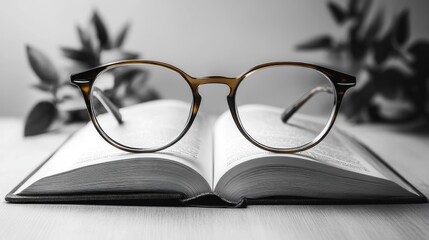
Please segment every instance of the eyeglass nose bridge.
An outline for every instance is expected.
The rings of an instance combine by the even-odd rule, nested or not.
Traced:
[[[191,83],[196,91],[198,91],[198,87],[201,85],[208,84],[224,84],[228,86],[230,90],[230,94],[228,95],[232,95],[235,91],[238,85],[240,79],[221,76],[206,76],[204,77],[191,79]]]

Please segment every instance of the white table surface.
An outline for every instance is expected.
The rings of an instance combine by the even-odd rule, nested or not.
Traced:
[[[44,204],[11,204],[1,200],[0,205],[0,239],[310,239],[429,239],[429,204],[377,205],[319,205],[250,206],[245,209],[182,208],[168,207],[100,206]],[[429,131],[407,131],[387,126],[364,125],[352,127],[352,132],[368,145],[414,185],[425,195],[429,197]],[[62,133],[46,134],[38,137],[22,138],[23,121],[19,119],[7,118],[0,118],[0,194],[2,198],[37,166],[50,155],[55,148],[65,139],[66,134]]]

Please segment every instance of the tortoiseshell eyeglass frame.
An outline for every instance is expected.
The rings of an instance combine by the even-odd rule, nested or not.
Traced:
[[[199,86],[205,84],[225,84],[229,87],[230,91],[227,97],[227,102],[234,121],[239,130],[248,141],[260,148],[269,151],[279,153],[294,153],[306,150],[316,145],[327,135],[333,124],[339,111],[342,100],[345,92],[356,84],[355,77],[326,68],[312,64],[297,62],[274,62],[262,64],[254,67],[237,78],[233,78],[217,76],[211,76],[199,78],[192,77],[177,67],[161,62],[145,60],[124,60],[103,65],[71,76],[71,82],[80,88],[91,120],[99,134],[109,143],[115,147],[125,151],[137,153],[147,153],[159,151],[169,147],[174,144],[182,138],[190,128],[197,115],[201,101],[201,97],[198,91]],[[134,65],[154,65],[166,68],[176,72],[181,75],[188,84],[192,91],[193,95],[193,102],[185,128],[176,138],[166,145],[155,148],[136,148],[126,146],[114,140],[103,131],[95,116],[93,106],[91,95],[95,92],[99,93],[93,85],[97,77],[103,72],[113,68]],[[334,94],[334,104],[328,122],[319,135],[312,141],[304,145],[293,148],[274,148],[260,143],[251,137],[244,128],[240,120],[235,100],[237,89],[242,81],[247,77],[259,70],[280,66],[292,66],[308,68],[316,71],[324,75],[331,83],[334,88],[334,91],[322,89],[313,89],[302,98],[295,103],[292,108],[283,113],[281,117],[284,122],[311,97],[316,93],[322,91]],[[117,117],[119,113],[117,109],[111,112]],[[111,103],[104,101],[107,107],[113,107]],[[118,122],[122,120],[117,118]]]

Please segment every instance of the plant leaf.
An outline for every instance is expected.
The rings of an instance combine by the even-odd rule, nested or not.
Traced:
[[[39,78],[43,84],[52,85],[57,85],[59,81],[59,76],[57,71],[53,64],[50,61],[42,52],[27,44],[26,49],[27,55],[31,66],[33,70]]]
[[[102,20],[97,11],[94,11],[93,18],[92,16],[92,21],[96,29],[96,33],[99,40],[101,49],[110,49],[111,46],[110,43],[109,35],[106,27]]]
[[[99,50],[96,48],[91,40],[90,35],[88,31],[81,28],[82,27],[77,26],[78,33],[82,46],[82,50],[87,53],[88,56],[93,56],[92,59],[98,59],[99,54]]]
[[[429,58],[429,40],[419,40],[415,42],[408,48],[408,52],[412,55],[413,59],[411,65],[414,72],[414,76],[409,80],[406,86],[406,90],[409,97],[413,102],[416,107],[417,112],[421,114],[429,114],[428,110],[429,90],[428,92],[429,76],[429,70],[428,66]]]
[[[86,52],[82,50],[78,50],[70,48],[64,47],[62,47],[61,50],[62,51],[64,56],[73,60],[81,62],[88,62],[88,60]]]
[[[347,18],[347,14],[339,5],[334,2],[330,2],[332,1],[328,2],[328,7],[331,13],[335,20],[338,24],[342,24]]]
[[[68,117],[66,121],[66,123],[79,122],[86,122],[90,121],[90,119],[86,109],[81,109],[79,110],[73,110],[68,112]]]
[[[398,17],[395,24],[393,36],[395,41],[400,45],[402,45],[408,40],[409,36],[409,13],[408,9],[405,9]]]
[[[350,29],[349,34],[350,48],[350,52],[353,58],[357,60],[358,60],[362,59],[365,55],[368,49],[367,41],[359,36],[359,30],[360,32],[362,22],[361,21],[357,21]]]
[[[372,4],[372,0],[361,0],[361,2],[363,2],[360,9],[359,8],[359,12],[358,14],[360,18],[365,19],[368,15],[369,11],[370,13],[370,8]]]
[[[387,34],[383,39],[378,41],[374,43],[374,56],[376,63],[380,64],[384,62],[389,56],[393,51],[393,46],[391,41],[390,34]]]
[[[70,48],[64,47],[61,48],[64,56],[75,61],[82,63],[88,68],[94,67],[100,65],[99,59],[91,53],[84,50],[78,50]]]
[[[148,74],[150,74],[146,71],[138,69],[140,70],[138,71],[136,71],[130,79],[129,85],[127,86],[126,91],[127,94],[134,94],[138,96],[144,96],[147,89],[147,84],[146,84],[148,80]]]
[[[344,102],[347,107],[342,109],[344,110],[343,111],[347,117],[351,118],[359,114],[364,110],[367,109],[372,100],[373,96],[376,94],[376,86],[373,81],[368,81],[359,89],[357,89],[350,92],[346,98],[344,98],[345,102]]]
[[[114,86],[116,87],[123,84],[127,85],[128,88],[129,86],[139,75],[141,80],[146,80],[148,75],[148,72],[147,72],[141,68],[127,68],[123,69],[117,69],[117,71],[115,73],[115,81]],[[146,78],[142,79],[141,78],[142,75],[146,76]]]
[[[24,136],[32,136],[40,134],[45,132],[53,122],[57,116],[58,112],[56,106],[52,102],[46,101],[42,101],[35,105],[27,117],[25,125]]]
[[[429,69],[428,65],[429,61],[429,41],[427,40],[419,40],[415,42],[408,48],[408,52],[413,56],[412,67],[415,72],[415,75],[421,80],[426,80],[429,76]]]
[[[349,12],[350,16],[354,17],[355,16],[358,14],[359,8],[359,0],[350,0],[349,5]]]
[[[379,34],[380,31],[383,24],[384,17],[384,13],[383,10],[379,10],[375,17],[372,21],[367,28],[367,29],[363,35],[363,36],[368,42],[372,42],[375,38],[376,39]]]
[[[298,45],[296,48],[299,50],[308,50],[325,49],[329,49],[333,47],[333,41],[331,37],[326,35],[324,36],[320,36]]]
[[[348,13],[350,17],[356,19],[360,20],[364,20],[367,15],[368,15],[372,2],[371,0],[350,0],[349,5]]]
[[[79,39],[81,43],[83,49],[92,49],[91,44],[89,37],[89,36],[84,29],[83,29],[79,26],[77,26],[77,28]]]
[[[120,48],[122,46],[125,39],[129,30],[130,25],[128,22],[122,29],[117,37],[114,45],[115,47]]]
[[[364,40],[356,38],[354,39],[352,39],[350,43],[350,50],[352,55],[354,59],[359,60],[361,60],[366,54],[368,49],[368,45],[367,44]]]
[[[377,87],[379,90],[386,98],[390,99],[394,99],[399,96],[398,95],[401,89],[401,86],[405,85],[403,83],[407,78],[407,77],[403,72],[398,69],[391,67],[389,68],[384,70],[378,74],[373,76],[368,80],[373,81],[377,84]]]

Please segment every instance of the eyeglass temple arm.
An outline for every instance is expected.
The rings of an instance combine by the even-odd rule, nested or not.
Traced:
[[[285,110],[281,115],[281,120],[285,123],[305,104],[308,100],[316,94],[321,92],[325,92],[333,95],[333,91],[332,87],[326,86],[319,86],[312,89],[306,93],[299,99],[293,104],[286,109]]]
[[[120,114],[118,107],[104,94],[102,90],[96,87],[94,87],[93,91],[93,95],[99,100],[106,110],[112,114],[120,125],[121,124],[123,123],[121,112]]]

